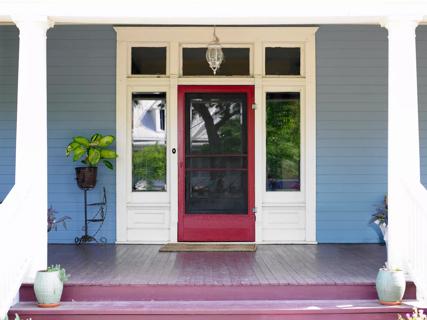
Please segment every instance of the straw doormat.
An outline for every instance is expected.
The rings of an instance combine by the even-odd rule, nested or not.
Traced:
[[[159,250],[161,252],[256,252],[256,244],[227,244],[219,243],[221,244],[215,243],[169,243],[162,246]]]

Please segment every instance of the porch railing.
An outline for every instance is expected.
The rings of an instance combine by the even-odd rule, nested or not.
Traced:
[[[417,288],[417,299],[425,301],[427,298],[427,255],[425,254],[427,246],[427,190],[421,183],[413,184],[409,184],[402,182],[404,187],[405,197],[406,219],[406,238],[405,236],[406,246],[405,259],[407,271]]]
[[[19,289],[29,268],[32,258],[31,251],[31,214],[28,214],[29,209],[24,200],[29,193],[29,188],[19,188],[15,185],[1,205],[0,203],[0,244],[1,248],[0,273],[0,320],[6,314],[16,297]]]

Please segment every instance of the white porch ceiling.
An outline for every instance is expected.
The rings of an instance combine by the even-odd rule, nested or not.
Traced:
[[[280,0],[218,0],[214,1],[198,0],[0,0],[0,23],[12,23],[12,17],[32,15],[47,16],[57,24],[122,24],[209,25],[215,24],[238,25],[313,24],[379,24],[384,18],[392,16],[407,16],[427,23],[427,0]]]

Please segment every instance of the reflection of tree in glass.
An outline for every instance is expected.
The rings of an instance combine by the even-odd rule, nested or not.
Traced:
[[[208,145],[204,145],[200,151],[205,152],[217,153],[234,152],[241,152],[241,102],[225,102],[223,103],[193,103],[193,119],[195,114],[198,114],[203,120],[209,143]]]
[[[133,171],[134,183],[142,180],[148,185],[144,188],[147,190],[154,190],[154,183],[157,181],[166,184],[166,147],[163,145],[154,144],[156,145],[152,145],[144,146],[142,149],[133,151]]]
[[[242,99],[227,99],[212,99],[201,101],[192,101],[192,107],[191,124],[192,128],[201,128],[202,132],[194,130],[201,136],[194,135],[191,147],[192,152],[212,155],[216,155],[236,153],[245,153],[246,141],[242,141],[242,130],[245,130],[245,126],[242,127],[242,121],[244,121],[242,111]],[[223,196],[231,197],[240,192],[242,183],[243,175],[239,174],[232,174],[224,169],[224,171],[208,172],[203,179],[198,180],[197,185],[192,186],[193,193],[202,196],[208,191],[211,195],[214,193]],[[227,168],[233,165],[229,157],[221,157],[195,158],[194,163],[199,163],[202,167],[209,168]],[[236,161],[244,161],[243,158],[237,158]]]
[[[299,101],[293,100],[267,100],[267,110],[266,108],[267,118],[266,128],[267,138],[267,176],[269,180],[282,179],[299,179],[300,167],[300,114]]]

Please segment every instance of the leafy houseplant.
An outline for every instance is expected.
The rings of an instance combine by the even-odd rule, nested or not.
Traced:
[[[114,142],[115,137],[111,135],[102,136],[101,134],[95,133],[90,139],[80,136],[73,137],[72,142],[66,147],[66,156],[68,157],[73,154],[72,158],[74,162],[83,158],[82,163],[86,165],[85,167],[76,167],[76,174],[78,186],[82,189],[90,189],[94,188],[96,184],[97,168],[99,163],[102,162],[107,168],[111,170],[113,169],[113,165],[109,160],[117,158],[117,154],[114,150],[107,148]]]
[[[55,307],[59,305],[61,299],[63,288],[64,282],[68,281],[70,276],[66,273],[65,269],[58,265],[51,265],[46,270],[38,271],[34,283],[34,291],[38,302],[38,306],[44,308]]]
[[[371,223],[375,223],[380,229],[382,233],[385,243],[387,243],[388,222],[388,199],[387,194],[384,198],[383,203],[382,205],[377,207],[375,212],[372,216],[370,221]]]
[[[414,307],[413,312],[412,314],[407,313],[405,318],[400,315],[399,313],[398,317],[398,320],[425,320],[427,319],[427,315],[426,314],[425,315],[423,310],[418,310],[416,307],[415,309]]]
[[[65,230],[66,228],[67,230],[66,221],[66,220],[70,220],[72,219],[68,216],[64,216],[59,218],[56,217],[57,212],[51,205],[48,209],[47,216],[47,231],[49,232],[53,230],[57,231],[58,224],[59,226],[61,223]]]
[[[15,316],[14,320],[23,320],[25,319],[20,319],[22,318],[17,314],[15,314]],[[9,320],[9,317],[6,315],[3,320]],[[27,318],[29,319],[26,319],[27,320],[31,320],[31,318]]]
[[[406,281],[404,271],[399,269],[389,267],[386,262],[386,264],[384,267],[380,268],[376,280],[376,288],[380,303],[384,305],[397,305],[401,304],[405,291],[406,287]]]
[[[15,316],[14,320],[21,320],[25,320],[23,319],[21,319],[19,315],[17,314],[15,314]],[[2,319],[5,320],[9,320],[9,318],[7,315]],[[29,319],[26,319],[27,320],[31,320],[31,318],[27,318]]]

